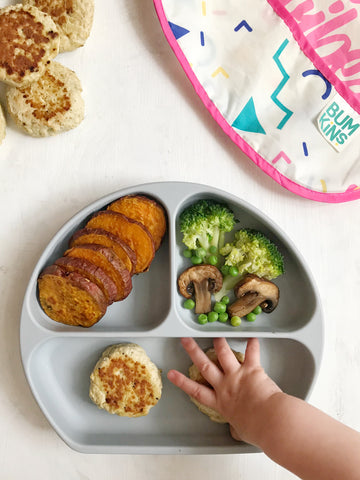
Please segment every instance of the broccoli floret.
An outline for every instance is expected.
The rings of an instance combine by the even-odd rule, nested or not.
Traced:
[[[282,255],[274,244],[262,233],[252,229],[241,229],[235,233],[233,242],[227,244],[220,250],[220,254],[225,257],[225,263],[222,269],[224,277],[223,286],[221,290],[215,295],[215,299],[219,299],[229,291],[233,289],[237,282],[246,274],[251,273],[269,280],[276,278],[284,273],[284,264]]]
[[[200,200],[186,208],[180,215],[180,229],[183,235],[183,242],[189,250],[195,250],[199,248],[203,248],[207,254],[214,252],[216,248],[218,253],[224,245],[226,232],[230,232],[234,227],[235,223],[233,212],[224,204],[219,203],[213,200]]]

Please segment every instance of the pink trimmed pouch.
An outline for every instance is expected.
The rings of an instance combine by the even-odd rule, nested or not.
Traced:
[[[237,145],[265,172],[287,189],[304,197],[323,202],[342,202],[360,199],[360,0],[153,0],[165,36],[199,96],[216,121]]]

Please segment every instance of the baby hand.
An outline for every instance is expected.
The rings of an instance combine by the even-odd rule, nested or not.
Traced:
[[[235,440],[242,440],[257,445],[257,439],[264,427],[261,412],[266,401],[275,394],[282,391],[267,375],[260,364],[260,349],[258,340],[253,338],[248,341],[243,365],[239,363],[227,342],[224,338],[214,339],[214,347],[222,370],[215,365],[200,348],[193,338],[183,338],[181,342],[184,348],[202,375],[213,388],[208,387],[197,383],[176,370],[170,370],[167,375],[169,380],[189,395],[208,407],[213,409],[219,413],[229,422],[231,434]]]

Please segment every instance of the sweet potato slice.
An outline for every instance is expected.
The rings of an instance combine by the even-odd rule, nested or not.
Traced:
[[[136,265],[136,254],[128,245],[117,236],[107,231],[100,229],[91,229],[85,228],[75,232],[68,243],[70,247],[86,244],[97,244],[112,248],[115,253],[123,262],[130,274],[134,273]]]
[[[135,273],[143,272],[148,270],[155,254],[155,249],[153,240],[151,235],[144,225],[120,213],[108,210],[96,212],[86,225],[86,228],[100,228],[110,232],[118,236],[136,253],[137,261]]]
[[[142,195],[128,195],[120,198],[108,206],[108,209],[126,215],[126,216],[143,224],[149,231],[152,236],[156,251],[159,247],[166,231],[166,217],[165,212],[162,206],[154,200]]]
[[[104,272],[104,270],[86,259],[77,258],[68,256],[70,257],[61,257],[55,261],[55,265],[58,265],[68,272],[76,272],[87,278],[94,283],[101,289],[105,296],[109,305],[115,301],[118,294],[118,290],[117,286],[110,276]]]
[[[81,275],[75,272],[67,272],[59,266],[52,265],[44,269],[40,275],[38,281],[40,303],[44,311],[51,319],[64,324],[76,326],[90,327],[99,321],[105,313],[107,308],[107,302],[105,296],[97,285]]]
[[[117,294],[115,300],[118,301],[125,299],[129,294],[132,288],[132,283],[130,274],[124,265],[116,255],[110,248],[94,244],[85,244],[77,246],[71,248],[65,252],[64,256],[72,257],[87,260],[103,270],[114,282],[117,287]]]

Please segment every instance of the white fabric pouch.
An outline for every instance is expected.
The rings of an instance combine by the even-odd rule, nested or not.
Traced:
[[[153,0],[163,30],[168,41],[199,96],[216,121],[238,146],[265,172],[287,189],[306,198],[327,202],[341,202],[360,199],[360,0]]]

